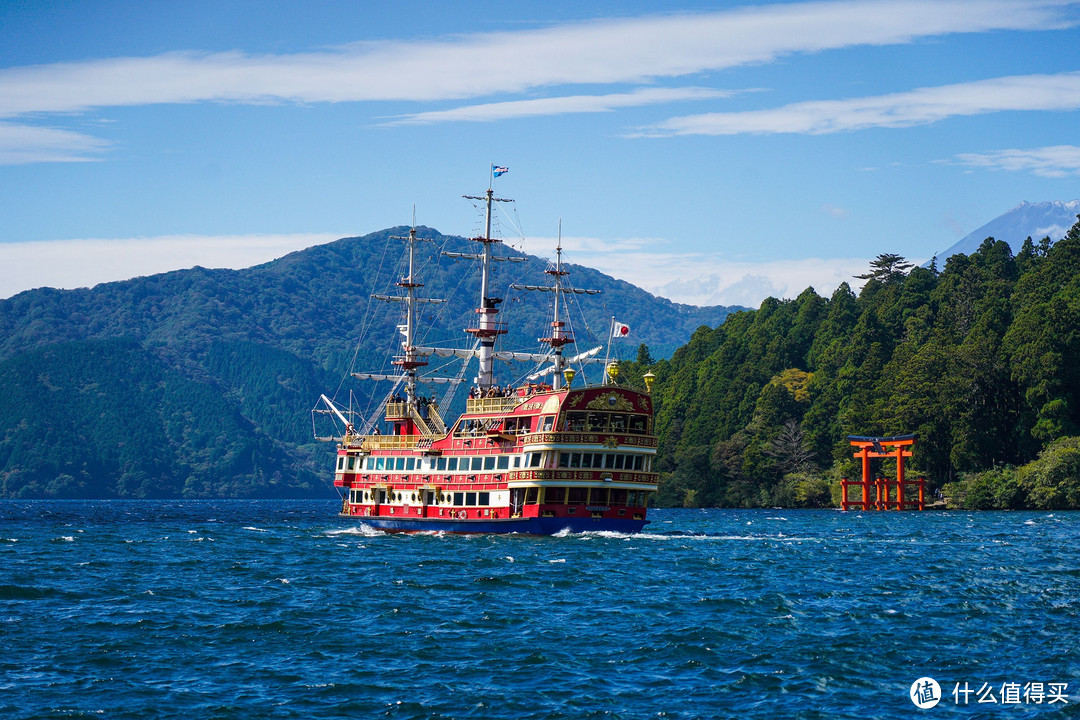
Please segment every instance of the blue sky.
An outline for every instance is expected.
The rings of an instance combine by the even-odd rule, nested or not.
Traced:
[[[560,217],[568,256],[681,302],[755,305],[767,295],[793,296],[809,285],[826,294],[884,251],[923,261],[1019,202],[1080,198],[1080,0],[900,0],[751,3],[648,3],[188,2],[75,2],[0,4],[0,298],[37,285],[72,287],[194,265],[244,267],[311,244],[408,223],[415,203],[418,222],[455,235],[476,232],[478,215],[460,195],[486,189],[490,162],[511,167],[495,189],[517,200],[516,213],[503,219],[508,235],[523,234],[525,251],[549,255]]]

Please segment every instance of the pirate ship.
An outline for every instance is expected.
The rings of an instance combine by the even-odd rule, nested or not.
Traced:
[[[555,260],[547,270],[549,285],[511,285],[517,290],[553,294],[554,313],[540,353],[496,350],[496,341],[507,332],[507,324],[498,320],[500,300],[489,291],[492,262],[517,258],[496,256],[493,250],[501,241],[491,235],[493,203],[510,201],[495,197],[490,184],[485,196],[464,196],[481,202],[485,210],[485,228],[476,253],[443,253],[451,257],[479,261],[480,294],[473,324],[463,330],[474,340],[468,348],[428,347],[416,343],[417,307],[440,300],[420,296],[422,284],[416,274],[417,233],[414,227],[405,237],[409,274],[396,283],[401,294],[373,296],[404,305],[403,342],[392,373],[354,372],[358,380],[390,380],[394,384],[373,415],[364,418],[323,395],[315,412],[334,417],[342,433],[330,436],[337,444],[334,484],[342,496],[341,514],[387,532],[508,533],[548,534],[590,531],[639,532],[646,523],[648,500],[657,487],[650,374],[644,390],[619,385],[617,363],[597,356],[603,345],[567,358],[563,352],[576,341],[563,317],[567,297],[600,292],[575,288],[567,282],[560,239]],[[455,419],[444,417],[450,402],[437,403],[418,392],[421,383],[455,381],[421,374],[432,356],[474,360],[479,368],[462,413]],[[494,360],[533,363],[538,369],[517,383],[497,384]],[[573,366],[604,363],[602,380],[591,384]],[[628,329],[612,319],[608,342]]]

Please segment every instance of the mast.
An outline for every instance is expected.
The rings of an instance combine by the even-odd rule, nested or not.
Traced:
[[[415,267],[415,258],[416,232],[415,223],[410,229],[408,238],[396,238],[408,240],[408,276],[395,284],[405,290],[406,320],[403,346],[404,354],[394,359],[391,364],[402,367],[405,373],[406,400],[410,405],[414,404],[416,396],[416,368],[429,364],[417,355],[414,341],[415,331],[415,320],[416,290],[424,285],[415,281],[414,273]]]
[[[474,335],[479,341],[480,345],[476,355],[479,365],[477,383],[482,390],[486,390],[493,385],[493,373],[494,347],[497,336],[507,333],[505,323],[497,323],[498,306],[504,299],[490,296],[489,287],[491,263],[495,261],[523,262],[525,258],[507,257],[497,257],[492,254],[492,246],[502,240],[491,236],[492,206],[493,202],[513,202],[512,199],[494,197],[493,189],[489,186],[484,196],[463,196],[468,199],[485,201],[485,231],[483,236],[471,239],[482,244],[482,251],[477,254],[456,253],[446,252],[446,256],[460,258],[477,259],[481,260],[481,277],[480,302],[476,310],[478,321],[475,327],[466,328],[465,332]]]
[[[569,272],[562,270],[561,225],[561,218],[558,227],[557,258],[555,268],[544,271],[554,277],[554,318],[551,324],[552,332],[550,337],[540,339],[551,346],[553,355],[553,389],[557,390],[562,387],[565,360],[563,356],[563,346],[574,342],[574,338],[568,335],[560,316],[560,303],[563,292],[561,279]]]
[[[569,333],[561,317],[561,298],[563,294],[600,294],[600,290],[586,290],[563,286],[562,278],[570,273],[562,268],[561,218],[559,224],[555,267],[545,270],[545,274],[553,276],[553,286],[535,286],[515,284],[511,286],[516,289],[554,293],[554,310],[550,336],[537,340],[550,346],[552,365],[545,369],[543,373],[553,372],[552,387],[556,391],[562,388],[564,379],[563,372],[568,363],[563,354],[563,346],[576,342]],[[571,361],[585,360],[587,356],[599,349],[599,348],[571,359]]]
[[[404,337],[402,344],[402,353],[396,356],[391,364],[402,368],[408,406],[416,407],[417,395],[416,391],[417,383],[416,369],[428,365],[424,355],[415,343],[417,305],[428,303],[443,303],[442,299],[418,297],[417,290],[425,286],[416,279],[415,252],[417,243],[432,240],[416,236],[415,218],[407,236],[391,236],[391,238],[406,241],[408,245],[408,275],[394,285],[404,290],[404,294],[394,296],[375,294],[374,298],[389,302],[401,302],[405,304],[405,324],[398,327]],[[364,379],[394,379],[394,377],[373,373],[353,373],[354,376]]]

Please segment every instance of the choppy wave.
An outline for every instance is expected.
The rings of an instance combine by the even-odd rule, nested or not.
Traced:
[[[995,706],[989,717],[1064,717],[1080,704],[1080,682],[1071,677],[1080,651],[1080,516],[1066,513],[854,513],[777,511],[653,511],[646,533],[565,533],[549,538],[522,536],[389,535],[336,514],[336,502],[217,502],[144,505],[124,503],[0,504],[0,638],[0,710],[6,718],[82,717],[221,718],[363,717],[545,720],[559,718],[908,718],[918,713],[907,694],[914,679],[930,675],[942,684],[946,714],[979,718],[985,706],[957,709],[950,694],[955,683],[1068,682],[1070,709]]]

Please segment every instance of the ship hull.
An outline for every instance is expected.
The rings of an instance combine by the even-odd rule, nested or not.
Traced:
[[[455,534],[511,534],[554,535],[565,531],[573,533],[596,532],[639,533],[649,521],[618,518],[596,518],[538,517],[489,520],[458,520],[431,518],[360,517],[342,514],[374,529],[390,533],[408,533],[439,532]]]

